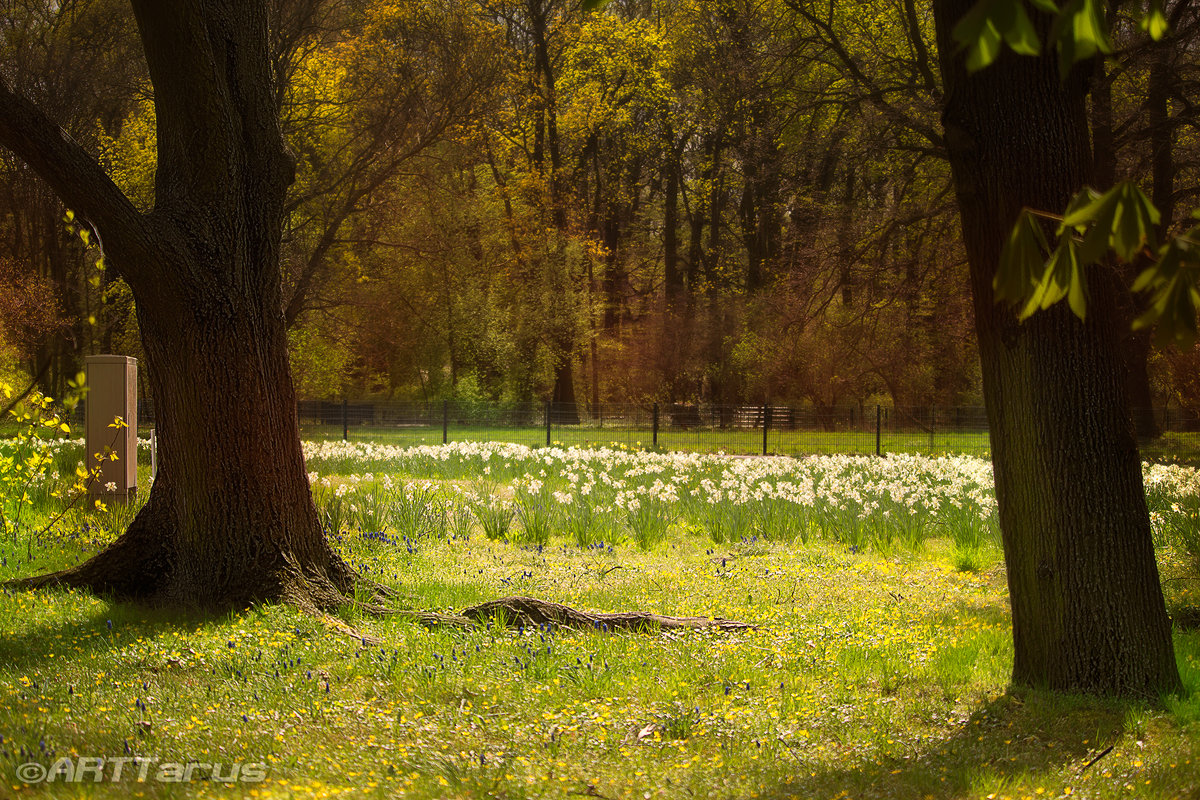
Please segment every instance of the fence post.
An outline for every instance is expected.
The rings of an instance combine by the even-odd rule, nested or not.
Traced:
[[[448,400],[443,400],[442,431],[442,438],[443,444],[448,444],[448,421],[449,417],[448,410]]]
[[[935,446],[936,416],[936,405],[930,407],[930,424],[929,428],[930,434],[930,444],[931,456]]]
[[[763,432],[762,455],[766,456],[768,453],[768,439],[770,407],[769,405],[764,404],[762,408],[763,418]]]
[[[878,403],[876,407],[875,436],[875,447],[877,456],[881,456],[881,420],[882,416],[881,411],[881,407]]]
[[[546,444],[547,448],[551,446],[551,415],[552,403],[548,400],[545,405]]]
[[[652,444],[653,448],[657,449],[658,443],[659,419],[659,406],[657,402],[653,404],[652,419]]]
[[[342,406],[343,441],[348,441],[348,401],[344,396]]]

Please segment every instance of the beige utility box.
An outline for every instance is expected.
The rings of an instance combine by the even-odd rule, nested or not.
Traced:
[[[89,485],[89,496],[107,501],[123,502],[134,496],[137,490],[137,364],[135,358],[116,355],[97,355],[85,357],[86,383],[86,467],[89,471],[100,463],[102,475]],[[119,416],[127,426],[122,428],[109,427]],[[94,454],[116,454],[116,461],[106,456],[99,463]]]

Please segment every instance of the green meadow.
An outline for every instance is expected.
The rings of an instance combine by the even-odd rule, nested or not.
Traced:
[[[594,611],[641,611],[741,620],[754,629],[623,632],[481,625],[431,627],[350,604],[327,618],[272,604],[224,616],[188,618],[68,591],[0,591],[0,797],[415,797],[1186,798],[1200,794],[1200,642],[1196,564],[1200,477],[1187,466],[1147,466],[1145,477],[1185,694],[1134,703],[1010,689],[1011,630],[988,463],[977,458],[904,456],[741,459],[616,449],[531,448],[507,443],[399,448],[362,443],[318,442],[306,447],[311,482],[329,535],[358,571],[390,589],[394,609],[450,612],[505,595],[528,595]],[[73,509],[47,531],[56,483],[70,480],[81,446],[60,444],[46,479],[31,486],[27,521],[0,546],[0,579],[72,565],[110,542],[134,508]],[[101,782],[74,769],[83,757],[110,759]],[[29,763],[50,771],[45,779],[20,780]],[[111,781],[114,759],[125,759],[122,778]],[[171,766],[192,765],[186,781]]]

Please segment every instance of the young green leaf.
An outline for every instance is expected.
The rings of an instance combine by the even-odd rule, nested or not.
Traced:
[[[1066,210],[1056,235],[1060,236],[1069,229],[1075,229],[1078,233],[1082,234],[1102,216],[1111,216],[1111,211],[1106,207],[1116,202],[1111,191],[1102,195],[1086,186],[1073,197]]]
[[[979,0],[960,20],[951,33],[959,48],[967,51],[967,67],[969,71],[976,71],[991,65],[999,55],[1003,44],[1007,44],[1015,53],[1034,57],[1041,52],[1041,42],[1022,0]],[[1046,13],[1057,14],[1059,10],[1051,0],[1031,0],[1034,7]]]
[[[1060,75],[1065,79],[1077,62],[1090,58],[1099,53],[1108,54],[1113,52],[1102,10],[1096,0],[1071,0],[1062,10],[1051,31],[1051,40],[1058,43]]]
[[[1004,31],[1004,40],[1013,51],[1021,55],[1036,56],[1041,52],[1041,46],[1035,29],[1023,5],[1019,2],[1012,4],[1013,11],[1011,23]]]
[[[1113,51],[1103,14],[1103,9],[1096,0],[1082,0],[1072,19],[1072,28],[1076,45],[1075,59],[1080,61],[1099,53],[1109,54]]]
[[[1017,303],[1025,300],[1037,283],[1036,273],[1043,263],[1050,248],[1038,219],[1030,210],[1026,209],[1021,212],[1002,249],[997,272],[993,280],[996,300]]]
[[[1136,292],[1145,291],[1156,282],[1160,274],[1159,270],[1164,260],[1168,257],[1169,253],[1163,255],[1158,262],[1143,270],[1135,280],[1131,287],[1131,291]]]
[[[1078,258],[1082,264],[1090,264],[1098,262],[1108,252],[1112,217],[1115,213],[1116,197],[1107,195],[1100,195],[1089,187],[1085,187],[1073,199],[1066,211],[1057,232],[1060,237],[1071,232],[1081,237],[1078,250]]]
[[[1161,218],[1160,213],[1147,196],[1134,183],[1125,182],[1113,188],[1119,198],[1118,211],[1112,222],[1112,247],[1123,260],[1130,261],[1146,246],[1155,248],[1155,230]]]
[[[1046,262],[1043,274],[1036,287],[1018,316],[1022,322],[1040,310],[1047,309],[1068,295],[1079,266],[1074,243],[1070,237],[1063,237],[1060,241],[1050,259]]]
[[[1095,263],[1111,248],[1124,260],[1130,261],[1145,247],[1155,248],[1155,230],[1161,215],[1146,195],[1133,183],[1123,182],[1102,195],[1085,188],[1072,201],[1057,232],[1061,236],[1071,229],[1083,237],[1079,255],[1083,263]]]
[[[952,37],[957,42],[959,49],[967,51],[966,65],[969,71],[977,71],[990,65],[998,57],[1004,34],[996,19],[997,13],[1011,15],[1010,5],[1021,0],[978,0],[974,6],[961,18],[952,31]]]
[[[1163,344],[1174,343],[1182,347],[1190,347],[1197,339],[1197,310],[1200,306],[1200,289],[1196,286],[1200,280],[1200,259],[1188,237],[1177,237],[1163,247],[1156,263],[1142,272],[1133,285],[1134,291],[1147,291],[1151,293],[1149,308],[1133,322],[1134,330],[1158,324],[1156,340]]]
[[[1169,25],[1164,10],[1162,0],[1150,0],[1149,7],[1139,22],[1139,28],[1154,40],[1159,41],[1169,32]]]
[[[969,48],[967,62],[968,71],[977,71],[986,67],[993,63],[999,54],[1002,37],[1000,32],[992,20],[987,19],[981,31]]]

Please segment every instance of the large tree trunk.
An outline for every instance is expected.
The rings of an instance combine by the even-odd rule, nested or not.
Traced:
[[[28,581],[34,585],[56,583],[85,587],[121,598],[222,609],[259,600],[282,599],[317,608],[334,608],[353,587],[355,575],[330,548],[319,525],[305,473],[288,362],[278,259],[283,199],[294,172],[276,117],[268,56],[266,18],[262,3],[134,1],[134,6],[155,91],[159,159],[154,212],[140,215],[93,161],[26,100],[0,88],[0,141],[24,157],[100,235],[110,262],[130,284],[138,309],[160,444],[159,472],[146,505],[115,544],[79,567]]]
[[[326,543],[311,499],[300,444],[288,365],[278,292],[237,296],[212,284],[189,297],[182,315],[164,313],[162,303],[139,297],[140,316],[160,446],[158,472],[147,503],[126,533],[108,549],[78,568],[47,579],[121,597],[151,602],[214,608],[241,606],[260,600],[280,599],[329,610],[352,593],[354,575]]]
[[[1091,270],[1087,322],[1080,322],[1063,303],[1019,324],[1012,309],[995,303],[992,285],[1002,244],[1023,206],[1059,212],[1093,175],[1085,106],[1086,84],[1078,72],[1065,82],[1060,79],[1053,49],[1043,58],[1020,57],[1006,51],[993,66],[970,75],[949,33],[974,0],[936,0],[934,7],[946,97],[944,123],[969,262],[992,447],[996,490],[1012,606],[1015,683],[1099,694],[1152,695],[1180,687],[1155,560],[1138,453],[1128,408],[1120,331],[1130,323],[1120,313],[1121,278],[1108,266]]]

